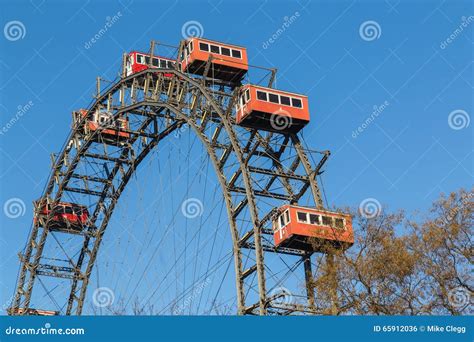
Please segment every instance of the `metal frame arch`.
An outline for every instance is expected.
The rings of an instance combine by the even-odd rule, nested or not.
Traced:
[[[209,141],[192,119],[181,112],[169,104],[148,102],[140,104],[165,108],[172,111],[190,126],[206,148],[208,154],[212,161],[215,171],[220,183],[226,204],[232,236],[233,236],[234,260],[236,275],[236,280],[239,281],[242,272],[241,263],[241,256],[240,247],[238,246],[237,231],[235,220],[232,215],[232,204],[229,200],[229,195],[227,189],[227,182],[224,175],[220,169],[217,157],[211,146]],[[114,207],[110,205],[106,213],[107,221],[103,223],[98,234],[103,234],[108,226],[108,220],[112,214]],[[87,288],[87,283],[85,283],[81,290],[79,305],[76,312],[77,314],[81,314],[83,302]],[[243,299],[244,301],[243,294],[238,290],[243,287],[239,285],[237,287],[237,293],[240,312],[244,306]],[[132,173],[130,173],[121,184],[120,188],[116,190],[117,197],[119,197]],[[95,259],[89,262],[87,268],[85,281],[88,281]],[[96,239],[93,254],[95,256],[101,242],[101,239]],[[137,157],[141,162],[152,149],[150,149],[145,155]],[[71,296],[73,296],[73,291],[71,291]],[[132,169],[135,170],[136,166]]]
[[[171,82],[183,80],[199,91],[195,96],[203,96],[211,105],[220,118],[222,127],[227,134],[231,143],[226,153],[234,153],[239,163],[240,172],[245,185],[246,205],[249,205],[253,226],[253,231],[257,261],[256,269],[258,277],[259,295],[258,312],[264,315],[267,311],[267,305],[265,283],[265,273],[263,261],[263,248],[261,244],[261,224],[266,218],[259,220],[258,209],[255,200],[255,191],[252,185],[252,179],[248,166],[248,158],[244,158],[243,148],[237,136],[230,113],[235,97],[235,93],[226,111],[218,104],[205,86],[184,74],[175,70],[158,71],[154,70],[147,70],[125,78],[114,84],[102,95],[98,97],[88,112],[88,118],[93,113],[94,109],[108,99],[111,94],[124,91],[127,83],[132,82],[132,87],[141,76],[150,81],[154,74],[173,73],[173,78]],[[221,169],[221,164],[209,140],[196,124],[195,118],[184,114],[180,108],[176,108],[167,103],[142,101],[117,109],[114,116],[117,116],[143,106],[153,106],[167,109],[179,117],[181,121],[175,121],[176,125],[165,136],[178,127],[183,123],[187,123],[198,136],[208,151],[225,197],[227,210],[233,239],[234,258],[238,303],[238,312],[242,314],[251,312],[245,305],[245,295],[243,291],[242,263],[240,249],[242,245],[242,240],[238,235],[234,209],[231,203],[229,185]],[[56,185],[55,176],[65,164],[69,163],[68,169],[61,183],[57,185],[54,202],[59,202],[81,158],[92,142],[92,136],[83,142],[71,163],[68,156],[75,146],[73,142],[81,137],[74,127],[66,145],[57,159],[46,190],[45,196],[52,194]],[[26,293],[26,299],[24,304],[29,305],[31,294],[42,249],[48,233],[48,229],[43,229],[33,262],[33,268],[29,268],[26,259],[30,260],[33,247],[32,241],[36,241],[38,229],[34,227],[30,237],[30,241],[22,261],[23,265],[13,308],[19,307],[22,296]],[[74,285],[80,280],[85,281],[85,286],[81,287],[81,294],[76,298],[74,287],[70,294],[67,313],[71,313],[73,309],[73,302],[79,298],[76,314],[81,313],[89,277],[102,236],[106,228],[116,202],[129,179],[125,179],[113,194],[115,200],[104,215],[104,220],[98,232],[99,239],[95,239],[94,247],[92,251],[95,255],[92,264],[88,265],[85,275],[75,270]],[[308,181],[314,195],[319,192],[315,178],[318,170],[312,170],[304,151],[296,136],[291,136],[294,147],[308,175]],[[138,163],[133,163],[129,169],[132,173],[147,154],[160,140],[152,140],[151,145],[145,155],[137,157]],[[265,139],[255,130],[248,130],[256,139],[256,144],[265,145]],[[30,271],[30,278],[25,292],[24,285],[27,269]],[[118,161],[110,176],[112,180],[119,171]],[[97,205],[93,216],[95,220],[102,209]],[[320,196],[314,196],[316,205],[320,205]],[[108,193],[108,188],[104,186],[103,195]],[[286,187],[289,197],[295,196]],[[91,236],[87,235],[84,239],[88,242]],[[128,154],[128,150],[124,148],[123,154]]]

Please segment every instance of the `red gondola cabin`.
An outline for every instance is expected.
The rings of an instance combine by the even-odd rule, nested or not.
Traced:
[[[82,205],[65,202],[59,202],[54,207],[49,203],[45,203],[45,200],[39,200],[35,206],[38,211],[33,223],[37,224],[46,225],[52,231],[60,231],[72,233],[79,233],[87,226],[89,218],[89,213],[87,207]],[[50,221],[46,221],[50,213],[51,215]]]
[[[348,249],[354,242],[354,238],[352,224],[352,219],[350,215],[311,208],[292,205],[284,205],[279,209],[278,214],[273,221],[273,233],[275,246],[280,247],[286,247],[311,252],[319,252],[330,246],[341,249]]]
[[[309,121],[308,97],[302,95],[254,85],[245,85],[241,89],[236,107],[236,123],[242,126],[283,133],[289,132],[296,133],[304,127]]]
[[[126,64],[126,75],[127,77],[131,75],[150,68],[150,54],[134,51],[129,53]],[[176,62],[175,60],[159,56],[154,56],[151,61],[151,68],[164,69],[174,69]],[[171,73],[167,74],[165,72],[164,77],[170,77],[173,75]]]
[[[11,309],[6,310],[9,315],[29,315],[50,316],[54,316],[59,315],[59,311],[44,310],[29,308],[19,308],[15,310]]]
[[[102,142],[113,145],[117,145],[130,138],[128,118],[114,118],[112,114],[105,110],[97,110],[91,119],[86,119],[84,126],[84,133],[88,135],[95,132],[97,130],[102,129],[99,134],[93,134],[92,139],[97,142]],[[83,109],[73,113],[74,120],[77,122],[87,115],[87,110]]]
[[[181,71],[199,75],[204,75],[206,63],[212,55],[211,68],[208,73],[208,77],[221,80],[235,84],[239,84],[248,70],[248,64],[246,48],[217,42],[195,37],[186,41],[184,48],[183,56],[181,64]]]

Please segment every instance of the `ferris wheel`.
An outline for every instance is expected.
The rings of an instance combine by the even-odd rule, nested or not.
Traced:
[[[181,41],[174,56],[157,56],[154,41],[148,52],[133,51],[123,55],[121,78],[103,88],[98,80],[96,96],[88,108],[74,111],[71,131],[60,153],[54,156],[51,173],[43,194],[34,204],[33,224],[25,248],[20,255],[20,268],[15,295],[9,313],[13,315],[81,315],[88,300],[87,291],[102,256],[100,251],[108,247],[104,238],[131,182],[142,182],[140,170],[151,156],[167,153],[160,147],[173,136],[179,138],[184,127],[202,146],[204,168],[211,164],[223,200],[216,200],[227,217],[225,224],[227,235],[217,242],[229,247],[228,253],[217,257],[197,242],[200,236],[193,236],[196,253],[207,253],[206,269],[200,274],[194,268],[193,283],[179,291],[179,301],[196,292],[194,284],[201,281],[201,296],[207,277],[218,269],[226,276],[233,269],[231,314],[318,314],[312,278],[315,256],[328,254],[329,248],[343,250],[351,246],[354,240],[350,215],[325,209],[317,180],[329,156],[329,151],[318,152],[307,149],[300,140],[299,133],[311,119],[307,96],[273,88],[276,71],[272,69],[265,85],[245,82],[249,69],[247,50],[243,47],[196,37]],[[165,229],[153,226],[140,243],[143,248],[159,229],[163,236],[174,236],[176,224],[168,224]],[[199,210],[203,203],[192,198],[182,203],[181,210]],[[135,265],[146,264],[143,275],[153,268],[155,262],[140,251],[143,262],[137,258]],[[177,278],[185,274],[171,262],[169,273],[158,270],[160,280],[173,273]],[[148,285],[149,299],[163,291],[158,280]],[[190,233],[203,229],[215,232],[202,220],[197,224],[187,227]],[[222,287],[222,282],[216,282],[216,286],[209,287],[210,296],[215,298]],[[207,303],[208,308],[194,313],[211,313],[216,301],[211,299]],[[148,246],[153,255],[160,253],[163,249],[159,245]],[[165,308],[177,307],[177,298],[173,298]],[[217,229],[212,238],[212,252],[216,243]],[[128,252],[125,248],[120,254],[125,258]],[[170,309],[171,313],[179,314],[183,311]],[[297,289],[291,292],[288,283]],[[129,208],[127,216],[136,211]],[[43,293],[41,298],[37,294],[40,288]]]

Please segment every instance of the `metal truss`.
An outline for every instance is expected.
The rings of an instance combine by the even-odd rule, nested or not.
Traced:
[[[217,83],[204,77],[191,76],[176,70],[149,69],[128,77],[123,76],[115,83],[98,93],[87,114],[89,119],[97,109],[107,109],[117,118],[127,118],[130,124],[128,140],[111,144],[103,141],[100,130],[89,132],[84,131],[85,117],[75,121],[67,143],[55,158],[49,181],[42,198],[52,204],[63,201],[66,196],[73,194],[94,203],[91,212],[91,222],[78,234],[82,242],[67,254],[78,256],[62,260],[48,259],[44,254],[45,243],[52,233],[48,226],[51,215],[44,220],[36,220],[24,251],[20,256],[21,267],[11,312],[29,307],[33,290],[39,277],[71,279],[65,314],[81,315],[83,309],[87,288],[103,237],[116,204],[130,179],[146,156],[164,139],[183,125],[187,125],[199,139],[207,151],[224,196],[232,239],[238,314],[315,314],[310,255],[302,251],[275,247],[272,242],[270,225],[274,209],[285,203],[297,203],[308,190],[316,207],[322,207],[322,201],[316,178],[330,153],[323,153],[320,161],[313,167],[297,135],[292,134],[264,132],[235,125],[233,110],[239,88]],[[276,304],[267,289],[265,259],[267,253],[297,256],[304,265],[307,293],[306,304],[291,305]],[[253,250],[255,264],[243,269],[242,254],[245,249]],[[255,279],[258,290],[252,295]]]

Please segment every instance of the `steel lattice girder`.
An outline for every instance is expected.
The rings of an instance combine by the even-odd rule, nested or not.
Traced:
[[[170,81],[165,79],[159,70],[146,70],[118,81],[99,97],[88,111],[88,118],[99,107],[113,108],[115,117],[126,115],[141,118],[139,127],[129,130],[130,138],[126,144],[115,151],[119,156],[109,154],[104,143],[100,153],[100,144],[93,141],[97,131],[87,137],[81,130],[82,122],[75,125],[68,139],[69,143],[56,159],[48,185],[43,197],[52,199],[53,203],[60,202],[66,192],[76,192],[97,197],[91,228],[84,236],[83,244],[77,261],[73,267],[59,273],[54,265],[39,265],[49,231],[43,227],[34,226],[23,257],[16,294],[12,308],[28,307],[36,275],[43,275],[63,277],[72,272],[72,283],[66,314],[81,314],[88,282],[102,238],[115,205],[128,181],[140,163],[158,142],[185,123],[189,125],[204,145],[210,157],[224,194],[233,241],[234,263],[236,279],[238,314],[253,313],[266,314],[268,308],[283,312],[314,312],[314,309],[301,308],[279,309],[268,303],[265,285],[264,251],[306,257],[297,251],[286,249],[277,249],[261,242],[261,233],[270,213],[264,213],[260,221],[256,201],[261,197],[293,202],[297,202],[307,189],[311,189],[316,206],[322,206],[321,196],[315,179],[327,156],[322,159],[316,170],[312,169],[305,152],[296,135],[280,135],[284,141],[277,152],[269,144],[272,134],[264,138],[258,131],[246,129],[247,140],[241,138],[237,133],[230,114],[237,92],[214,91],[188,76],[177,71],[165,71],[174,74]],[[105,178],[79,174],[76,170],[81,163],[91,163],[95,160],[104,160],[114,165]],[[245,279],[254,272],[258,274],[259,302],[246,306],[245,290]],[[253,229],[239,235],[237,219],[245,207],[249,208]],[[256,264],[244,271],[242,267],[241,247],[255,250]],[[294,150],[294,159],[290,167],[285,169],[279,158],[288,149]],[[239,163],[239,167],[230,174],[226,174],[225,169],[230,156]],[[273,166],[265,168],[252,164],[253,158],[268,158]],[[276,179],[284,185],[286,194],[277,194],[270,190]],[[266,182],[256,182],[251,173],[266,177]],[[69,186],[74,179],[82,181],[83,187]],[[309,306],[314,305],[312,290],[308,291]],[[296,174],[299,165],[303,166],[305,174]],[[303,183],[298,190],[290,180]],[[236,197],[232,191],[245,196]],[[235,186],[238,181],[243,186]],[[40,268],[54,270],[49,272]],[[217,151],[222,151],[220,158]]]

